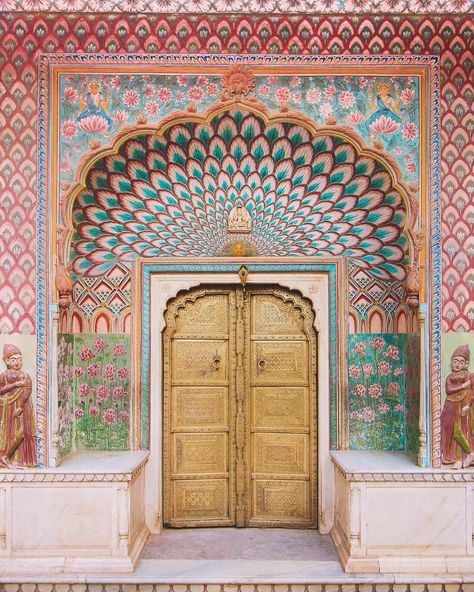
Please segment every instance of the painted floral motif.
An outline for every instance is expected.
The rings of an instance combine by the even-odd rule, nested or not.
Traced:
[[[405,341],[407,335],[397,334],[363,334],[365,335],[349,335],[349,431],[350,447],[354,449],[385,450],[405,450],[406,442],[405,432],[406,414],[405,387],[406,377]]]
[[[68,334],[58,335],[57,355],[58,405],[58,449],[61,457],[65,456],[73,449],[74,429],[74,420],[73,401],[74,395],[73,391],[76,375],[73,360],[73,336]]]
[[[223,92],[241,94],[249,92],[253,87],[258,100],[271,110],[277,111],[284,105],[307,114],[319,124],[324,124],[329,116],[338,122],[353,127],[369,145],[378,139],[386,150],[390,152],[406,175],[406,182],[417,182],[419,146],[418,129],[419,124],[418,81],[406,76],[395,77],[333,76],[255,76],[244,67],[241,72],[236,70],[223,76],[193,74],[185,75],[161,75],[103,74],[99,76],[77,75],[61,75],[62,100],[61,105],[61,139],[63,151],[73,154],[70,167],[62,172],[62,182],[71,182],[80,156],[90,148],[90,141],[103,144],[123,126],[144,118],[153,123],[176,110],[181,110],[191,103],[200,110],[207,109]],[[86,109],[86,115],[96,115],[95,119],[81,124],[81,107],[89,99],[92,112]],[[101,97],[97,108],[91,103],[94,96],[86,91],[95,83]],[[406,168],[405,163],[410,158],[412,166]]]
[[[75,370],[76,375],[74,405],[76,448],[80,450],[128,450],[129,428],[129,398],[130,391],[129,374],[129,336],[111,334],[100,336],[93,334],[78,334],[74,336],[75,346]]]

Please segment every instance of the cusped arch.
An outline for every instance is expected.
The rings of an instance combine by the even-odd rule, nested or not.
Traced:
[[[341,126],[317,126],[310,118],[298,113],[271,113],[255,101],[240,99],[218,103],[203,114],[185,112],[168,116],[155,125],[143,124],[125,129],[116,136],[112,145],[94,152],[81,162],[76,182],[62,203],[62,218],[65,229],[60,247],[60,260],[72,263],[74,272],[79,275],[100,276],[117,262],[129,264],[137,257],[176,256],[219,256],[229,241],[227,219],[234,205],[244,205],[252,216],[252,231],[246,237],[261,256],[306,255],[346,256],[382,279],[404,279],[406,266],[413,258],[410,229],[414,228],[417,212],[409,191],[402,182],[400,172],[391,158],[378,150],[366,147],[356,132]]]

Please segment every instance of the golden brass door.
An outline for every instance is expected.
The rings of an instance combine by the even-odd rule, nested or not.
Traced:
[[[313,327],[313,314],[310,304],[296,292],[271,287],[249,288],[244,292],[242,288],[224,287],[220,288],[197,288],[173,300],[167,310],[164,337],[163,465],[164,481],[164,524],[171,527],[220,526],[257,526],[316,527],[316,337]]]

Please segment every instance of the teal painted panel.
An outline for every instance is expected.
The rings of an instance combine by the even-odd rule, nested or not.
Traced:
[[[404,451],[406,447],[406,379],[405,348],[406,334],[360,334],[358,335],[349,335],[348,354],[349,368],[348,376],[349,398],[349,445],[351,449]]]
[[[420,378],[421,374],[420,361],[420,334],[407,334],[405,344],[405,361],[406,383],[406,450],[413,458],[417,459],[419,448],[419,425],[420,403]]]
[[[75,446],[77,450],[97,450],[112,451],[129,449],[130,415],[130,337],[124,334],[75,334],[74,339],[74,406],[75,428]]]

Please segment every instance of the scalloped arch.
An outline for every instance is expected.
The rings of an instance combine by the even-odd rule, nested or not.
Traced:
[[[341,126],[316,126],[312,120],[299,113],[271,113],[254,101],[240,99],[218,103],[203,114],[175,113],[153,126],[145,124],[127,128],[117,135],[112,145],[94,152],[81,162],[76,182],[62,204],[63,223],[66,229],[61,247],[62,261],[72,260],[73,270],[78,275],[99,276],[118,261],[129,264],[138,257],[175,256],[219,256],[231,239],[244,239],[254,244],[260,256],[306,255],[346,256],[381,279],[403,279],[408,256],[412,250],[410,234],[404,232],[414,226],[416,213],[397,166],[388,155],[365,146],[357,134]],[[227,218],[234,205],[246,206],[253,220],[252,233],[243,237],[227,234]]]

